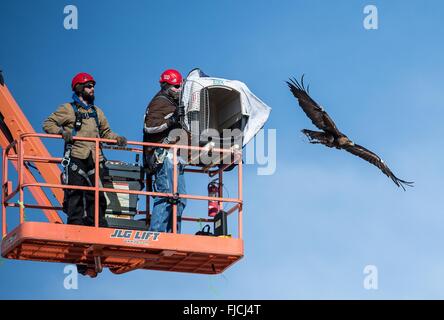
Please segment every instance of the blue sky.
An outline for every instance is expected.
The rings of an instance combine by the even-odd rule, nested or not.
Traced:
[[[441,41],[444,29],[441,14],[444,9],[443,1],[276,1],[241,1],[172,1],[164,2],[132,1],[75,1],[66,4],[62,1],[1,1],[0,6],[0,67],[4,70],[9,88],[36,130],[40,130],[42,121],[60,104],[69,100],[71,77],[80,70],[92,73],[97,79],[97,104],[104,109],[113,129],[133,140],[140,140],[143,111],[158,88],[157,77],[166,68],[177,68],[184,74],[196,66],[215,76],[242,81],[273,109],[266,128],[277,129],[277,170],[273,176],[257,176],[257,166],[247,166],[244,177],[245,207],[244,222],[245,258],[219,277],[150,271],[137,271],[117,277],[106,270],[96,279],[80,278],[78,290],[64,290],[63,264],[5,260],[0,266],[0,298],[115,299],[371,299],[444,299],[443,209],[442,198],[442,143],[440,136],[444,114],[442,85],[444,47]],[[347,153],[309,144],[301,138],[300,128],[314,128],[297,105],[284,82],[290,76],[298,76],[306,74],[312,96],[325,107],[340,129],[356,142],[378,153],[399,177],[415,181],[415,187],[404,192],[374,167]],[[68,4],[75,4],[79,11],[79,29],[68,31],[63,28],[63,7]],[[379,30],[365,30],[363,8],[369,4],[377,5],[379,15]],[[379,290],[364,290],[365,265],[378,266]],[[189,190],[206,187],[188,178]],[[62,150],[50,145],[50,151],[57,156]]]

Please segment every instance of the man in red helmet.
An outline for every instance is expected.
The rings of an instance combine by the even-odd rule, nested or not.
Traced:
[[[120,147],[126,145],[126,138],[118,135],[112,131],[102,110],[94,104],[96,83],[93,77],[86,73],[79,73],[73,78],[71,86],[73,91],[72,102],[63,104],[43,122],[43,130],[50,134],[61,134],[65,142],[65,149],[63,165],[65,169],[64,176],[64,183],[70,185],[93,186],[95,179],[95,142],[73,140],[73,136],[93,138],[97,137],[115,140]],[[68,216],[67,224],[94,226],[94,192],[86,192],[79,190],[70,190],[65,193],[64,209]],[[99,194],[99,225],[103,227],[108,226],[104,217],[106,209],[106,200],[103,193]],[[102,179],[104,160],[103,153],[100,149],[100,179]]]
[[[160,74],[160,90],[153,98],[146,109],[144,121],[143,142],[166,143],[175,143],[175,141],[169,141],[168,136],[173,129],[181,128],[180,119],[182,115],[179,107],[179,103],[182,81],[182,76],[177,70],[169,69]],[[148,174],[154,175],[153,186],[154,191],[165,193],[172,193],[173,164],[172,159],[172,153],[165,149],[161,148],[148,148],[144,147],[144,164]],[[172,203],[165,198],[154,197],[154,201],[150,227],[150,231],[165,232],[171,232],[172,228]],[[178,190],[179,194],[186,194],[183,163],[178,163]],[[180,199],[177,205],[177,231],[180,232],[180,219],[186,204],[186,199]]]
[[[73,91],[72,102],[63,104],[43,122],[43,130],[50,134],[61,134],[65,142],[64,158],[61,164],[64,168],[63,183],[70,185],[87,186],[94,186],[95,176],[95,142],[73,140],[73,136],[93,138],[97,137],[116,140],[119,146],[126,146],[126,138],[118,135],[112,131],[102,110],[94,105],[96,80],[88,73],[79,73],[72,80],[71,86]],[[68,216],[67,224],[94,226],[94,192],[77,190],[66,190],[63,207]],[[106,201],[104,194],[99,192],[99,223],[100,227],[106,227],[107,223],[105,219]],[[84,275],[97,276],[96,272],[85,265],[77,265],[78,272]],[[103,179],[104,155],[100,149],[100,183]]]

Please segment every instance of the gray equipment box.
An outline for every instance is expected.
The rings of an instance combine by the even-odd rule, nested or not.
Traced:
[[[121,215],[130,215],[134,216],[137,212],[137,208],[138,196],[133,194],[121,193],[116,193],[106,192],[105,196],[107,200],[107,205],[106,214]],[[104,187],[108,188],[124,190],[132,190],[137,191],[141,190],[142,184],[137,181],[110,181],[104,183]]]
[[[143,189],[143,169],[141,166],[119,161],[107,161],[105,164],[104,175],[104,179],[103,183],[105,188],[139,191]],[[133,216],[137,214],[137,208],[138,196],[136,195],[125,193],[116,193],[106,192],[105,196],[107,200],[107,205],[106,216],[118,217],[120,215]]]
[[[144,178],[144,174],[143,167],[138,165],[132,164],[127,163],[122,161],[116,161],[108,160],[105,164],[104,174],[105,180],[120,181],[142,181]]]

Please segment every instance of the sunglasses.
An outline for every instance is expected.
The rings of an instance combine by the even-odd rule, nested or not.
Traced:
[[[173,87],[177,89],[180,89],[181,87],[181,85],[174,85]]]
[[[93,84],[88,84],[83,87],[90,89],[95,87],[95,85]]]

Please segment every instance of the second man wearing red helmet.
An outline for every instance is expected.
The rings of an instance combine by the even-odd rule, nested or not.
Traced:
[[[179,104],[182,82],[182,76],[177,70],[169,69],[160,74],[160,90],[153,98],[146,109],[144,121],[144,142],[165,143],[175,143],[168,139],[170,133],[173,129],[180,128],[180,111]],[[149,174],[154,175],[153,188],[155,192],[172,193],[173,179],[173,165],[172,154],[169,150],[161,148],[144,148],[144,164]],[[150,227],[150,231],[165,232],[171,232],[172,228],[172,203],[165,198],[154,197],[154,201]],[[178,194],[186,194],[185,185],[183,164],[179,162],[178,167]],[[179,199],[177,206],[177,231],[180,232],[180,219],[183,211],[186,205],[186,199]]]

